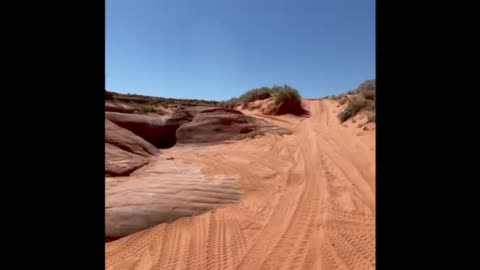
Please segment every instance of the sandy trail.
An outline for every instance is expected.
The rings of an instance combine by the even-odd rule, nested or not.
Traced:
[[[341,125],[336,118],[338,107],[330,100],[305,100],[304,104],[311,114],[309,118],[295,118],[290,116],[270,117],[254,116],[294,129],[294,135],[269,135],[254,139],[248,139],[230,144],[212,146],[204,151],[187,151],[188,147],[172,147],[167,153],[202,165],[202,173],[206,175],[227,174],[239,175],[244,194],[239,201],[193,217],[182,218],[171,224],[162,224],[106,244],[106,269],[375,269],[375,133]]]

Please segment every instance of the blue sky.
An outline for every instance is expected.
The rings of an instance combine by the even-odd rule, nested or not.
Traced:
[[[298,89],[304,98],[317,98],[352,90],[365,80],[375,78],[375,0],[367,0],[217,0],[106,0],[106,89],[122,93],[132,93],[163,97],[222,100],[238,96],[250,89],[265,86],[288,84]]]

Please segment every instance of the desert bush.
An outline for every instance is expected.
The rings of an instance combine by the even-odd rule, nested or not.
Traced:
[[[351,99],[350,100],[346,109],[347,111],[351,111],[354,114],[358,113],[361,109],[365,107],[367,103],[366,100],[360,97],[354,97]]]
[[[150,112],[154,112],[154,109],[152,105],[141,105],[143,106],[139,106],[138,109],[140,112],[145,114]]]
[[[343,111],[341,112],[337,115],[337,116],[342,123],[349,119],[352,115],[351,116],[351,112]]]
[[[376,121],[376,114],[374,113],[372,113],[368,115],[367,118],[367,123],[373,122],[374,124]]]
[[[299,102],[301,101],[301,97],[298,91],[294,88],[287,85],[280,86],[266,87],[256,88],[248,91],[237,98],[232,98],[228,100],[223,103],[225,107],[231,106],[233,107],[241,104],[245,105],[253,101],[257,100],[261,100],[269,98],[273,96],[275,104],[278,104],[286,100],[294,100]]]
[[[163,102],[162,100],[154,99],[153,100],[149,100],[146,104],[146,106],[153,106],[162,104]]]
[[[346,96],[346,94],[340,94],[338,95],[333,95],[332,98],[334,100],[340,100]]]
[[[367,103],[365,99],[361,97],[357,96],[355,96],[351,99],[350,99],[348,104],[344,111],[338,114],[338,115],[339,120],[343,123],[351,117],[357,114],[361,109],[365,107]]]
[[[233,108],[240,102],[238,98],[232,98],[230,99],[225,101],[221,103],[221,106],[224,107],[229,108]]]
[[[272,96],[274,91],[273,89],[266,87],[261,87],[263,88],[258,88],[250,90],[245,93],[238,98],[243,104],[246,104],[253,101],[258,100],[266,99]]]
[[[343,105],[349,100],[346,98],[342,98],[344,99],[340,99],[338,103],[341,105]]]
[[[302,102],[301,101],[301,97],[298,91],[295,89],[287,85],[283,87],[276,91],[274,95],[275,97],[274,101],[277,105],[285,101],[286,100],[292,100],[298,103]]]
[[[360,93],[364,98],[370,100],[374,100],[376,96],[376,81],[374,80],[368,80],[364,82],[358,87],[356,91]]]
[[[375,101],[373,100],[366,100],[365,109],[371,111],[375,111]]]

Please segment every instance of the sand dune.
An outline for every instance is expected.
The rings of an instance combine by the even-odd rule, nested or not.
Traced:
[[[218,208],[193,217],[183,217],[170,224],[164,223],[106,244],[106,269],[334,269],[375,269],[375,131],[340,124],[336,116],[339,109],[332,100],[304,100],[304,105],[311,113],[310,118],[299,118],[291,116],[255,116],[293,130],[293,135],[271,134],[258,138],[205,147],[176,146],[164,152],[178,160],[199,166],[207,187],[215,175],[234,175],[238,177],[243,193],[238,201],[222,205]],[[138,176],[149,167],[133,173]],[[178,178],[176,184],[182,184],[183,178]],[[243,112],[252,115],[256,112]]]

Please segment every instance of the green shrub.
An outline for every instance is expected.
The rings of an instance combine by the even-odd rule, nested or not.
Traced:
[[[275,97],[274,101],[277,105],[281,103],[286,100],[292,100],[298,103],[302,102],[301,101],[301,97],[297,90],[289,86],[285,85],[284,87],[275,92]]]
[[[374,124],[376,121],[376,114],[374,113],[372,113],[368,115],[367,118],[367,123],[373,122]]]
[[[238,98],[242,103],[246,104],[253,101],[258,100],[266,99],[272,96],[274,90],[267,87],[263,87],[261,88],[253,89],[248,91],[242,95]]]
[[[365,99],[371,100],[375,100],[376,94],[376,81],[374,80],[368,80],[364,82],[355,90],[360,93]]]
[[[363,108],[367,105],[367,103],[365,99],[361,97],[355,96],[350,99],[350,100],[347,106],[344,111],[338,114],[338,116],[339,120],[343,123],[344,122],[351,117],[355,115]]]
[[[154,110],[153,106],[151,105],[141,105],[143,106],[139,106],[138,110],[142,113],[147,114],[145,113],[153,112]]]
[[[358,97],[353,97],[349,102],[347,107],[346,110],[352,112],[352,114],[356,114],[357,113],[363,108],[367,105],[367,103],[365,99]]]
[[[274,97],[275,104],[278,104],[288,99],[293,100],[300,102],[301,101],[301,97],[298,91],[294,88],[287,85],[280,86],[266,87],[256,88],[248,91],[237,98],[232,98],[224,102],[224,106],[236,106],[240,104],[245,105],[253,101],[266,99],[272,97]]]
[[[343,111],[341,112],[337,115],[337,116],[342,123],[344,122],[352,116],[351,113],[352,112]]]
[[[339,102],[340,105],[344,105],[348,100],[347,98],[342,98],[344,99],[340,99]]]
[[[368,110],[375,111],[375,101],[373,100],[366,100],[366,102],[365,109]]]
[[[162,103],[162,101],[157,99],[152,99],[154,100],[149,100],[146,104],[146,106],[153,106],[158,105]]]
[[[237,98],[232,98],[226,101],[222,102],[221,101],[221,106],[224,107],[229,108],[233,108],[239,103],[239,99]]]

